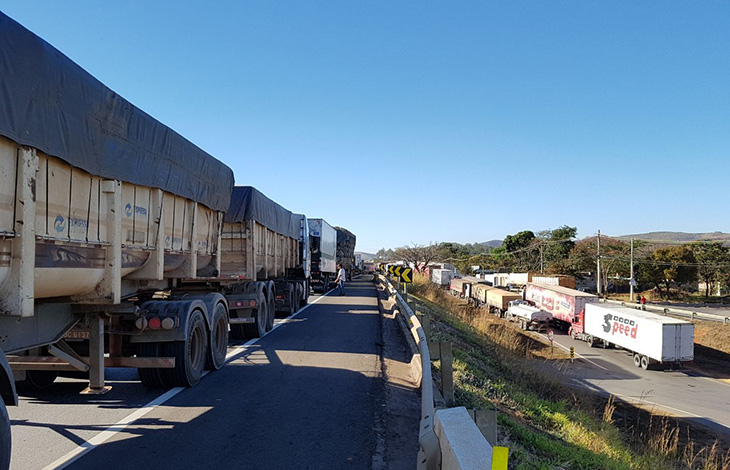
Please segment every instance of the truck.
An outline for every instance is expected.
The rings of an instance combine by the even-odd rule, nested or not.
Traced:
[[[330,287],[330,282],[336,278],[337,233],[335,229],[323,219],[319,218],[313,219],[308,219],[311,256],[311,269],[310,284],[313,291],[318,291],[323,293],[328,291]]]
[[[104,394],[112,388],[105,383],[105,367],[135,367],[143,384],[153,389],[197,385],[205,370],[218,370],[225,364],[231,322],[234,336],[257,337],[272,328],[275,308],[295,308],[308,277],[309,230],[307,218],[278,209],[274,212],[283,219],[271,223],[269,210],[236,216],[231,213],[234,178],[231,169],[105,86],[51,45],[0,12],[0,74],[5,92],[0,103],[0,470],[9,466],[11,443],[7,406],[17,405],[16,380],[35,388],[50,386],[60,372],[89,375],[84,394]],[[294,298],[277,303],[277,292],[291,292]],[[240,264],[232,263],[228,256],[238,256]],[[331,253],[334,261],[334,234]]]
[[[559,328],[567,331],[574,320],[587,303],[598,302],[599,297],[592,294],[560,286],[534,283],[530,282],[525,287],[522,298],[537,307],[552,314],[553,318],[552,322]]]
[[[450,283],[454,276],[454,271],[449,269],[433,268],[435,269],[431,269],[431,282],[432,282],[442,287],[449,286]]]
[[[521,299],[510,301],[504,317],[510,321],[518,322],[523,330],[533,329],[537,331],[546,329],[553,317],[550,313],[533,306]]]
[[[344,228],[335,226],[334,228],[337,234],[336,238],[337,242],[336,255],[336,263],[344,268],[346,273],[346,279],[351,280],[354,267],[355,269],[355,253],[356,236],[348,230]]]
[[[251,186],[233,187],[230,205],[225,215],[221,239],[221,258],[220,281],[224,287],[223,292],[228,296],[236,293],[237,303],[230,310],[230,328],[232,338],[245,339],[262,336],[267,330],[272,328],[275,314],[282,313],[288,317],[308,302],[310,269],[309,260],[309,231],[305,215],[293,214]],[[246,308],[237,308],[240,302]]]
[[[570,336],[574,339],[588,342],[589,346],[599,345],[605,348],[613,346],[627,351],[632,355],[634,365],[645,370],[659,365],[680,366],[694,359],[694,325],[687,321],[667,317],[633,308],[616,305],[588,303],[576,317],[569,330]]]
[[[489,311],[503,317],[509,306],[510,301],[522,299],[519,293],[512,292],[496,287],[475,283],[471,289],[471,302],[479,307],[484,306],[488,307]]]

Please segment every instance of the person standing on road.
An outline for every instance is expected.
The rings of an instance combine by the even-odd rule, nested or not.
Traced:
[[[645,307],[646,302],[646,298],[643,296],[642,295],[640,300],[641,304],[641,309],[643,310],[647,309]]]
[[[335,281],[339,289],[339,295],[341,296],[345,296],[344,289],[346,275],[345,271],[341,264],[338,264],[338,272],[337,277]]]

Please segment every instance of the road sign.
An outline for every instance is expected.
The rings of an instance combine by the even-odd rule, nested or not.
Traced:
[[[402,266],[396,266],[393,271],[393,275],[394,274],[400,278],[401,272],[403,268]]]
[[[554,338],[554,335],[553,330],[549,330],[548,333],[548,338],[550,342],[553,342]]]
[[[571,346],[570,349],[570,356],[571,360],[574,359],[575,354],[574,347]]]
[[[408,283],[412,283],[412,277],[413,279],[412,272],[412,268],[403,268],[400,273],[400,278],[403,282]]]
[[[394,265],[390,265],[389,267],[388,265],[388,271],[391,275],[392,273],[393,275],[394,271],[395,266]]]

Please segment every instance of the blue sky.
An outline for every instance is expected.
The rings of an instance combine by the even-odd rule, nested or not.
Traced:
[[[580,238],[600,232],[615,235],[663,230],[693,232],[730,231],[727,186],[730,167],[730,1],[506,1],[502,2],[368,1],[128,1],[122,2],[5,0],[0,9],[42,37],[124,97],[233,168],[237,184],[253,185],[288,209],[346,227],[358,236],[358,250],[373,252],[380,248],[442,241],[471,242],[499,239],[522,230],[554,229],[562,225],[577,226]]]

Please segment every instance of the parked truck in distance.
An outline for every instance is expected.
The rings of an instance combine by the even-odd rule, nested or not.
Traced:
[[[587,303],[598,302],[599,297],[595,295],[561,286],[534,283],[530,282],[525,287],[523,294],[523,299],[535,306],[553,315],[553,322],[558,327],[566,331]]]
[[[546,328],[553,317],[551,313],[545,311],[531,305],[527,302],[523,300],[514,300],[509,302],[509,306],[505,315],[506,319],[519,323],[523,330],[533,329],[539,331]]]
[[[346,229],[341,227],[334,227],[337,234],[336,238],[337,242],[336,255],[336,263],[342,266],[346,272],[346,279],[351,280],[354,268],[355,268],[355,253],[356,237],[353,233]]]
[[[336,275],[337,237],[337,231],[323,219],[308,219],[311,254],[311,278],[310,283],[312,290],[324,293],[329,289],[330,282],[334,280]]]
[[[282,312],[287,316],[293,314],[308,301],[308,250],[308,230],[303,230],[307,222],[305,216],[292,213],[250,186],[233,187],[230,204],[225,216],[221,240],[222,259],[220,277],[228,297],[236,295],[236,302],[230,303],[230,314],[231,336],[237,339],[246,339],[261,336],[273,327],[275,312]]]
[[[476,283],[472,284],[471,291],[470,301],[478,307],[487,306],[490,312],[503,317],[508,308],[511,301],[522,299],[519,293],[512,292],[496,287],[489,286],[485,284]]]
[[[658,364],[681,365],[694,359],[694,324],[683,320],[667,317],[641,310],[622,306],[594,303],[588,303],[572,324],[569,333],[573,339],[586,341],[590,346],[599,345],[605,348],[613,346],[626,350],[632,354],[634,364],[646,370]]]

